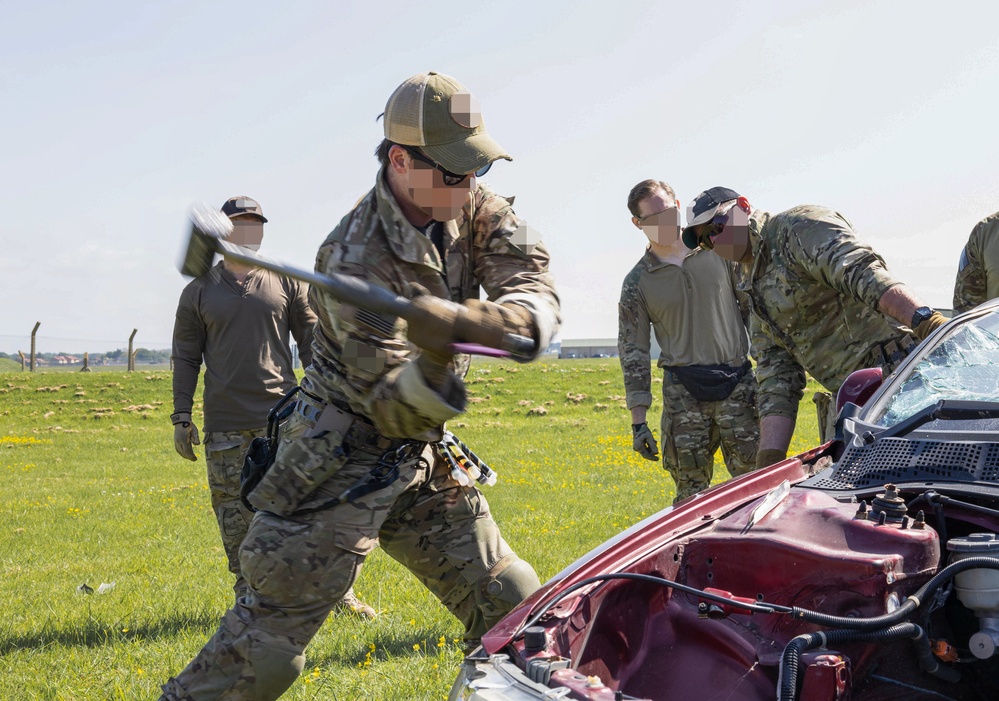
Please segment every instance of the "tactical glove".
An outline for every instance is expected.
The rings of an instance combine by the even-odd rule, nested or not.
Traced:
[[[196,461],[197,457],[193,449],[193,445],[201,445],[198,431],[196,427],[191,421],[191,415],[188,413],[176,413],[170,416],[174,424],[174,441],[176,451],[184,458],[192,461]]]
[[[408,321],[408,340],[414,344],[440,358],[452,356],[448,346],[455,343],[474,343],[493,348],[502,348],[506,334],[513,334],[534,337],[533,317],[525,307],[516,304],[500,305],[491,302],[469,299],[460,305],[445,299],[434,296],[421,286],[411,284],[413,310]]]
[[[763,449],[757,451],[757,469],[765,467],[784,460],[787,456],[786,451],[777,449]]]
[[[645,422],[638,424],[633,424],[633,449],[645,458],[649,460],[659,460],[658,446],[653,433]]]
[[[462,305],[466,313],[459,315],[457,326],[458,335],[469,339],[476,338],[472,342],[493,348],[502,348],[506,335],[515,335],[533,339],[536,335],[532,313],[523,306],[516,304],[501,304],[475,299],[468,299]]]
[[[913,330],[914,334],[920,341],[924,340],[935,330],[946,323],[947,319],[940,312],[934,311],[931,316],[918,324]]]

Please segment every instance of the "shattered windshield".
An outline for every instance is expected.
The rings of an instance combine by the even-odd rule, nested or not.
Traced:
[[[889,427],[907,418],[916,412],[943,399],[992,401],[999,401],[999,313],[992,313],[969,321],[948,335],[919,362],[899,385],[895,394],[889,398],[881,415],[875,418],[875,425]]]

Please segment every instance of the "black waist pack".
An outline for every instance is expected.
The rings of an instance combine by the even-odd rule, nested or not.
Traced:
[[[666,366],[673,379],[681,384],[697,401],[719,401],[728,398],[736,386],[752,367],[748,360],[740,367],[720,365]]]

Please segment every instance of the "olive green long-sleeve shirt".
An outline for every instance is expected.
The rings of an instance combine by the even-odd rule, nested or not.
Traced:
[[[263,427],[269,411],[282,395],[296,385],[289,335],[297,342],[301,361],[305,367],[311,362],[312,329],[316,318],[309,305],[307,285],[262,269],[255,269],[248,273],[242,286],[220,261],[206,274],[191,281],[182,292],[178,306],[173,337],[173,397],[175,413],[190,413],[202,362],[205,366],[204,395],[205,431],[232,431]]]
[[[618,351],[623,373],[627,407],[651,406],[650,327],[661,349],[657,366],[720,365],[741,366],[747,359],[749,340],[744,316],[737,297],[735,265],[710,252],[697,250],[688,255],[680,266],[659,260],[649,249],[624,279],[619,305]]]

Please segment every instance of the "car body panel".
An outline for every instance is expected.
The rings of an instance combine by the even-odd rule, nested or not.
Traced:
[[[957,318],[935,332],[888,379],[869,369],[848,380],[838,398],[841,411],[834,440],[775,465],[738,477],[667,508],[618,535],[557,574],[484,636],[481,648],[466,659],[450,698],[469,701],[568,698],[586,701],[617,699],[794,699],[802,701],[999,698],[999,654],[990,657],[990,647],[999,648],[999,588],[967,583],[999,579],[999,410],[999,345],[999,300]],[[977,556],[971,574],[954,574],[957,558]],[[986,388],[996,378],[994,402]]]

